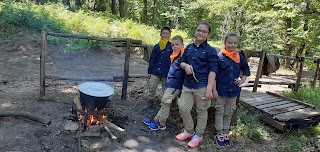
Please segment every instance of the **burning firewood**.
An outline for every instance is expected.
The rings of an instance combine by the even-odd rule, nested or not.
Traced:
[[[98,117],[98,120],[105,125],[107,125],[109,127],[113,128],[118,131],[123,132],[127,131],[126,130],[118,126],[107,120],[100,117]]]
[[[102,123],[104,127],[104,129],[108,132],[111,137],[111,139],[116,140],[117,138],[110,130],[107,126],[106,124]]]

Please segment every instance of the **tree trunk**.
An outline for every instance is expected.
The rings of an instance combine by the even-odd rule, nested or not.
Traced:
[[[111,12],[112,14],[116,14],[116,0],[112,0],[111,3]]]
[[[64,5],[68,6],[70,8],[71,7],[70,2],[70,0],[64,0],[62,1]]]
[[[291,28],[292,26],[292,22],[291,18],[286,18],[285,20],[286,26],[287,32],[286,30],[285,40],[284,55],[287,56],[291,56],[293,48],[293,45],[291,43],[291,38],[292,32]],[[290,59],[286,59],[286,67],[289,68],[290,68],[291,62],[290,64]]]
[[[80,7],[81,7],[81,0],[75,0],[75,6]]]
[[[153,7],[152,11],[153,9],[152,14],[152,25],[154,25],[155,15],[156,1],[157,0],[154,0],[153,3]]]
[[[105,12],[106,10],[106,4],[105,0],[98,0],[94,2],[97,4],[95,8],[95,11],[100,11]]]
[[[306,38],[302,38],[302,42],[299,47],[299,48],[296,53],[296,56],[300,56],[298,57],[302,56],[303,53],[306,47]],[[305,16],[304,15],[303,27],[304,33],[307,33],[308,29],[308,23],[309,21],[307,17]],[[307,2],[306,9],[304,12],[304,13],[308,13],[310,10],[308,3]],[[297,61],[294,61],[291,65],[291,67],[295,67],[294,66],[296,63],[296,68],[298,68],[298,66]]]
[[[144,5],[143,16],[143,23],[147,24],[148,22],[147,12],[147,8],[148,4],[147,6],[147,0],[145,0],[143,1]]]
[[[124,0],[119,0],[119,5],[120,17],[123,18],[125,17],[125,8],[124,4],[125,6]]]

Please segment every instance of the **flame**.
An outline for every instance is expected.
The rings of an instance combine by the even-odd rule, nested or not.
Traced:
[[[86,126],[93,125],[99,125],[101,123],[98,119],[98,116],[90,115],[88,115],[87,122],[86,121]],[[106,119],[108,118],[108,115],[107,114],[103,114],[101,117],[101,118]],[[83,118],[84,120],[83,115],[81,119],[83,120]]]

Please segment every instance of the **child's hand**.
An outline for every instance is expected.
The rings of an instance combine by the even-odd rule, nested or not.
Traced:
[[[218,94],[217,90],[213,90],[213,97],[215,100],[218,96]]]
[[[204,100],[209,100],[213,98],[214,97],[213,94],[212,90],[208,90],[208,88],[205,93],[205,97],[201,98]]]
[[[246,76],[242,76],[241,79],[236,79],[235,82],[239,87],[243,87],[244,86],[249,82],[249,78]]]
[[[186,63],[185,71],[187,75],[189,75],[193,74],[193,67],[191,65],[187,64]]]
[[[245,82],[245,78],[244,80],[242,79],[235,79],[235,82],[238,86],[244,83]]]

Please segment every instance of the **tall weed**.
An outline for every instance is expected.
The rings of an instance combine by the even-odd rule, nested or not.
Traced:
[[[270,130],[261,123],[260,122],[255,115],[253,115],[249,114],[246,110],[242,109],[239,110],[237,120],[237,125],[234,130],[235,131],[235,135],[240,136],[238,135],[242,135],[246,136],[253,141],[257,143],[261,143],[262,139],[266,138],[269,136],[269,132]]]
[[[319,103],[320,95],[320,88],[314,87],[316,88],[308,87],[306,88],[300,88],[296,93],[290,92],[284,92],[283,95],[288,97],[298,99],[313,105],[319,109],[320,109],[320,101]]]

